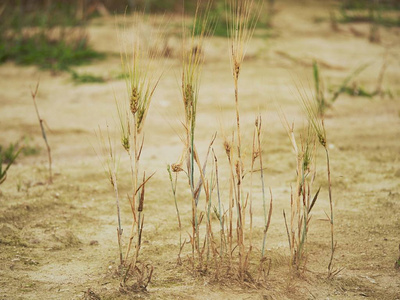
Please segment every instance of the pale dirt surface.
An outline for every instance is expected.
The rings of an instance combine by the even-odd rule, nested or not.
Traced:
[[[112,191],[94,149],[98,145],[94,131],[108,123],[113,134],[115,126],[114,90],[117,97],[124,97],[125,82],[116,80],[101,84],[74,85],[67,74],[54,75],[31,67],[21,67],[8,63],[0,66],[0,144],[5,145],[28,136],[30,145],[42,148],[40,155],[23,157],[11,168],[0,194],[0,299],[84,299],[87,289],[104,299],[400,299],[400,271],[393,267],[399,255],[400,231],[400,48],[399,29],[381,30],[382,44],[368,43],[368,25],[357,24],[358,30],[365,32],[366,37],[355,37],[346,25],[339,25],[341,32],[332,32],[328,22],[314,23],[313,19],[328,16],[328,9],[314,4],[297,5],[278,1],[272,39],[257,37],[251,43],[240,80],[242,129],[246,155],[250,155],[253,119],[259,113],[263,116],[264,130],[263,142],[267,186],[271,187],[274,197],[274,208],[267,242],[268,256],[272,262],[270,274],[262,288],[243,287],[233,282],[214,282],[211,276],[193,276],[188,268],[176,266],[179,239],[173,199],[165,166],[178,160],[182,146],[178,134],[181,130],[182,110],[179,94],[179,63],[171,57],[168,62],[169,69],[162,78],[148,117],[142,167],[157,175],[148,183],[141,260],[154,265],[154,276],[146,294],[120,294],[119,281],[114,275],[118,261],[115,205]],[[312,85],[311,61],[316,59],[328,64],[321,71],[327,87],[337,85],[354,69],[364,63],[370,63],[369,67],[357,77],[357,82],[373,91],[387,47],[388,67],[382,87],[391,90],[393,97],[371,99],[342,95],[328,112],[326,123],[332,168],[333,196],[335,200],[336,239],[338,244],[334,264],[343,271],[331,280],[325,279],[330,249],[329,223],[323,220],[329,210],[324,157],[321,149],[318,161],[318,184],[322,185],[321,195],[315,207],[309,235],[308,270],[299,277],[289,273],[287,240],[281,209],[289,209],[291,184],[295,184],[295,161],[289,141],[279,118],[277,107],[281,107],[290,122],[300,129],[304,123],[295,88],[302,84],[306,90]],[[207,58],[203,73],[198,112],[197,147],[203,154],[213,133],[219,131],[215,147],[223,171],[226,165],[222,143],[224,134],[230,135],[234,124],[233,88],[225,39],[213,38],[206,50]],[[95,20],[89,28],[92,44],[96,49],[115,53],[106,60],[83,67],[79,70],[106,76],[120,72],[117,41],[113,19]],[[30,86],[34,86],[40,75],[39,110],[51,129],[48,140],[52,146],[55,176],[53,185],[43,185],[47,177],[47,158],[30,95]],[[263,217],[260,193],[255,202],[255,262],[261,245]],[[189,231],[190,201],[182,175],[178,199],[185,228]],[[124,170],[120,175],[122,195],[128,193],[129,174]],[[129,225],[129,204],[123,203],[123,223],[127,233]],[[227,197],[227,172],[221,175],[222,196]],[[297,63],[280,54],[282,51],[304,62]],[[121,155],[121,166],[128,161]],[[184,257],[190,250],[188,245],[184,250]],[[259,191],[260,183],[256,183],[255,190]]]

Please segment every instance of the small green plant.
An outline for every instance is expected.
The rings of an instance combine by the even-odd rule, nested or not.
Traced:
[[[18,149],[16,148],[15,144],[10,144],[5,150],[0,144],[0,184],[4,183],[7,177],[7,172],[18,156],[22,150],[22,148]],[[5,165],[4,169],[3,165]]]
[[[3,164],[7,164],[13,160],[16,152],[21,151],[21,154],[25,156],[29,156],[36,155],[40,152],[39,148],[35,146],[31,146],[27,137],[21,139],[15,143],[10,143],[8,147],[3,147],[5,146],[0,145],[0,155],[2,158]]]
[[[322,77],[321,79],[319,64],[315,61],[313,61],[313,74],[315,89],[315,99],[317,107],[318,113],[321,116],[323,116],[328,108],[333,105],[333,104],[338,98],[342,94],[348,92],[349,88],[350,81],[356,76],[368,67],[368,64],[364,64],[359,67],[348,76],[344,79],[340,86],[331,93],[333,94],[328,97],[324,84]]]
[[[388,89],[384,90],[382,86],[385,73],[388,66],[388,64],[385,56],[384,60],[381,67],[377,80],[376,86],[374,90],[370,91],[356,83],[355,81],[351,86],[347,86],[341,90],[345,93],[351,96],[357,96],[361,97],[372,98],[376,96],[380,96],[382,98],[386,96],[390,97],[388,98],[393,98],[393,95],[392,95],[390,90]]]
[[[290,205],[290,214],[289,219],[286,215],[285,209],[283,213],[290,251],[290,267],[297,271],[304,270],[305,272],[307,260],[307,239],[310,225],[312,209],[316,202],[320,191],[320,187],[312,198],[312,189],[316,175],[316,134],[310,122],[307,128],[301,136],[301,141],[300,146],[296,141],[294,130],[294,125],[290,125],[283,115],[282,120],[286,128],[296,159],[296,183],[295,188],[291,190]]]
[[[15,158],[14,159],[15,154],[18,150],[17,151],[18,145],[18,143],[10,143],[8,147],[3,147],[5,146],[0,145],[0,156],[2,160],[3,163],[7,164],[13,161]]]
[[[87,73],[81,74],[71,70],[71,77],[74,82],[79,84],[90,83],[103,83],[106,81],[102,76],[98,76],[91,74]]]
[[[328,108],[329,109],[341,94],[347,94],[353,96],[371,98],[378,96],[382,97],[386,96],[392,97],[390,90],[384,90],[382,87],[384,76],[388,65],[385,57],[378,76],[375,90],[369,91],[352,80],[369,66],[369,64],[364,64],[356,69],[344,79],[339,87],[329,90],[329,94],[326,90],[320,72],[320,68],[317,62],[313,60],[313,76],[315,88],[315,99],[317,106],[319,115],[323,116]]]
[[[33,145],[33,146],[29,144],[29,142],[27,138],[25,138],[23,143],[22,150],[22,154],[25,156],[32,156],[37,155],[40,153],[41,149],[37,146]]]

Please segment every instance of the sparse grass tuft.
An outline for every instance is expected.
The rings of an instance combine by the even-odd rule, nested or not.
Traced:
[[[4,149],[0,146],[0,184],[4,183],[7,177],[7,172],[11,166],[13,164],[20,153],[22,149],[23,148],[17,149],[16,150],[15,144],[10,144],[8,148]],[[5,166],[4,170],[3,168],[3,163]]]
[[[5,146],[0,145],[0,159],[4,164],[8,164],[11,162],[15,161],[16,157],[15,156],[18,151],[18,143],[10,143],[8,147],[3,147]]]
[[[44,33],[39,33],[32,35],[25,35],[4,37],[0,37],[2,44],[0,47],[0,63],[10,60],[14,61],[18,64],[25,65],[36,65],[44,69],[49,69],[55,71],[63,71],[67,70],[72,66],[82,65],[94,60],[104,58],[105,54],[97,52],[87,45],[87,37],[83,36],[75,38],[73,33],[70,35],[76,39],[70,42],[65,39],[52,39]]]
[[[391,98],[391,94],[389,90],[383,90],[382,86],[383,80],[388,64],[385,56],[377,79],[377,83],[375,89],[371,91],[371,92],[361,86],[355,81],[352,82],[353,79],[367,68],[370,64],[364,64],[358,67],[343,80],[339,87],[333,89],[329,89],[329,94],[325,87],[323,79],[321,75],[319,64],[315,61],[313,61],[313,75],[315,90],[315,98],[318,114],[322,118],[325,114],[326,110],[330,108],[339,97],[342,94],[347,94],[352,96],[372,98],[377,95],[381,97],[387,95]]]
[[[296,186],[291,188],[290,207],[290,214],[288,218],[284,209],[283,213],[290,251],[290,267],[296,271],[305,271],[307,262],[307,239],[310,225],[312,209],[316,202],[320,191],[320,187],[312,197],[312,192],[313,185],[316,175],[316,145],[317,135],[315,130],[313,130],[313,124],[309,122],[308,127],[304,130],[302,135],[300,135],[301,143],[297,143],[294,130],[294,124],[290,125],[282,113],[281,118],[284,124],[293,149],[296,160]],[[320,132],[318,139],[324,139],[324,133]]]
[[[324,83],[320,73],[320,68],[317,62],[313,60],[313,76],[315,87],[315,98],[317,110],[317,115],[323,116],[328,108],[333,105],[333,103],[337,100],[340,95],[344,93],[348,93],[351,89],[349,86],[351,80],[359,74],[369,66],[369,64],[364,64],[359,67],[346,77],[338,88],[333,91],[331,96],[328,98]]]
[[[104,83],[106,80],[101,76],[97,76],[92,74],[86,73],[81,74],[74,71],[71,71],[71,75],[72,79],[75,83],[83,84],[84,83]]]

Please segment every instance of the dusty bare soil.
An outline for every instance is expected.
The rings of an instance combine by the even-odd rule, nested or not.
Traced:
[[[116,80],[101,84],[75,85],[67,74],[54,75],[31,67],[21,67],[8,63],[0,66],[0,143],[5,146],[26,136],[30,146],[40,148],[40,155],[21,156],[10,170],[0,192],[0,299],[226,299],[400,299],[400,270],[394,267],[399,256],[400,230],[400,41],[398,29],[381,29],[381,44],[371,44],[367,39],[369,27],[365,24],[352,25],[365,36],[355,36],[349,25],[339,24],[339,32],[332,31],[328,22],[314,22],[320,17],[326,18],[329,10],[316,3],[295,4],[279,1],[271,39],[256,35],[251,43],[240,80],[241,108],[244,144],[251,144],[253,118],[259,113],[263,116],[264,128],[263,144],[267,186],[271,187],[275,201],[267,243],[267,255],[272,261],[270,273],[263,287],[246,287],[233,282],[214,282],[212,276],[193,274],[188,266],[177,266],[179,235],[166,164],[176,162],[183,148],[178,135],[183,117],[179,89],[179,62],[172,57],[168,61],[169,69],[164,75],[154,99],[145,130],[146,136],[142,167],[157,174],[149,183],[145,209],[146,218],[141,259],[154,267],[154,275],[147,293],[121,293],[115,272],[118,264],[115,205],[112,191],[95,150],[98,144],[94,133],[98,126],[114,128],[115,120],[114,91],[119,98],[125,94],[125,82]],[[308,270],[298,276],[289,271],[289,254],[282,210],[289,209],[291,184],[295,181],[295,161],[288,138],[278,115],[278,107],[299,130],[305,124],[295,86],[312,87],[312,58],[323,62],[321,71],[327,87],[336,86],[354,69],[364,63],[371,63],[355,80],[370,91],[375,88],[385,53],[388,63],[382,87],[390,90],[393,96],[367,98],[342,95],[328,112],[326,124],[332,167],[333,196],[335,201],[335,237],[338,246],[334,261],[335,266],[344,269],[333,279],[326,278],[330,247],[329,224],[324,219],[329,209],[324,158],[322,150],[318,159],[321,194],[315,207],[309,237]],[[203,73],[198,112],[197,147],[204,152],[213,133],[217,131],[216,151],[221,161],[225,160],[222,145],[224,133],[229,135],[234,125],[233,87],[226,40],[214,37],[205,51],[207,57]],[[119,49],[115,33],[114,18],[93,21],[89,29],[92,44],[96,49],[109,52],[108,59],[79,69],[86,72],[107,76],[120,72]],[[52,148],[55,176],[53,184],[47,186],[47,156],[29,93],[40,76],[39,109],[50,128],[49,141]],[[182,179],[182,186],[178,195],[185,231],[190,229],[190,200]],[[259,241],[258,252],[262,239],[262,204],[260,199],[255,205],[255,240]],[[123,205],[123,222],[129,227],[129,206],[126,201]],[[129,187],[129,173],[120,174],[123,190]],[[184,257],[191,252],[188,245],[184,250]]]

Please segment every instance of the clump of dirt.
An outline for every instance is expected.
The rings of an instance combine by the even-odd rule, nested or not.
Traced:
[[[55,243],[51,243],[51,248],[54,250],[58,250],[66,248],[76,247],[82,244],[81,240],[71,231],[69,230],[61,230],[52,234],[51,237]]]
[[[20,237],[19,230],[12,225],[10,224],[2,224],[0,228],[0,244],[2,244],[12,246],[27,247],[27,245]]]

